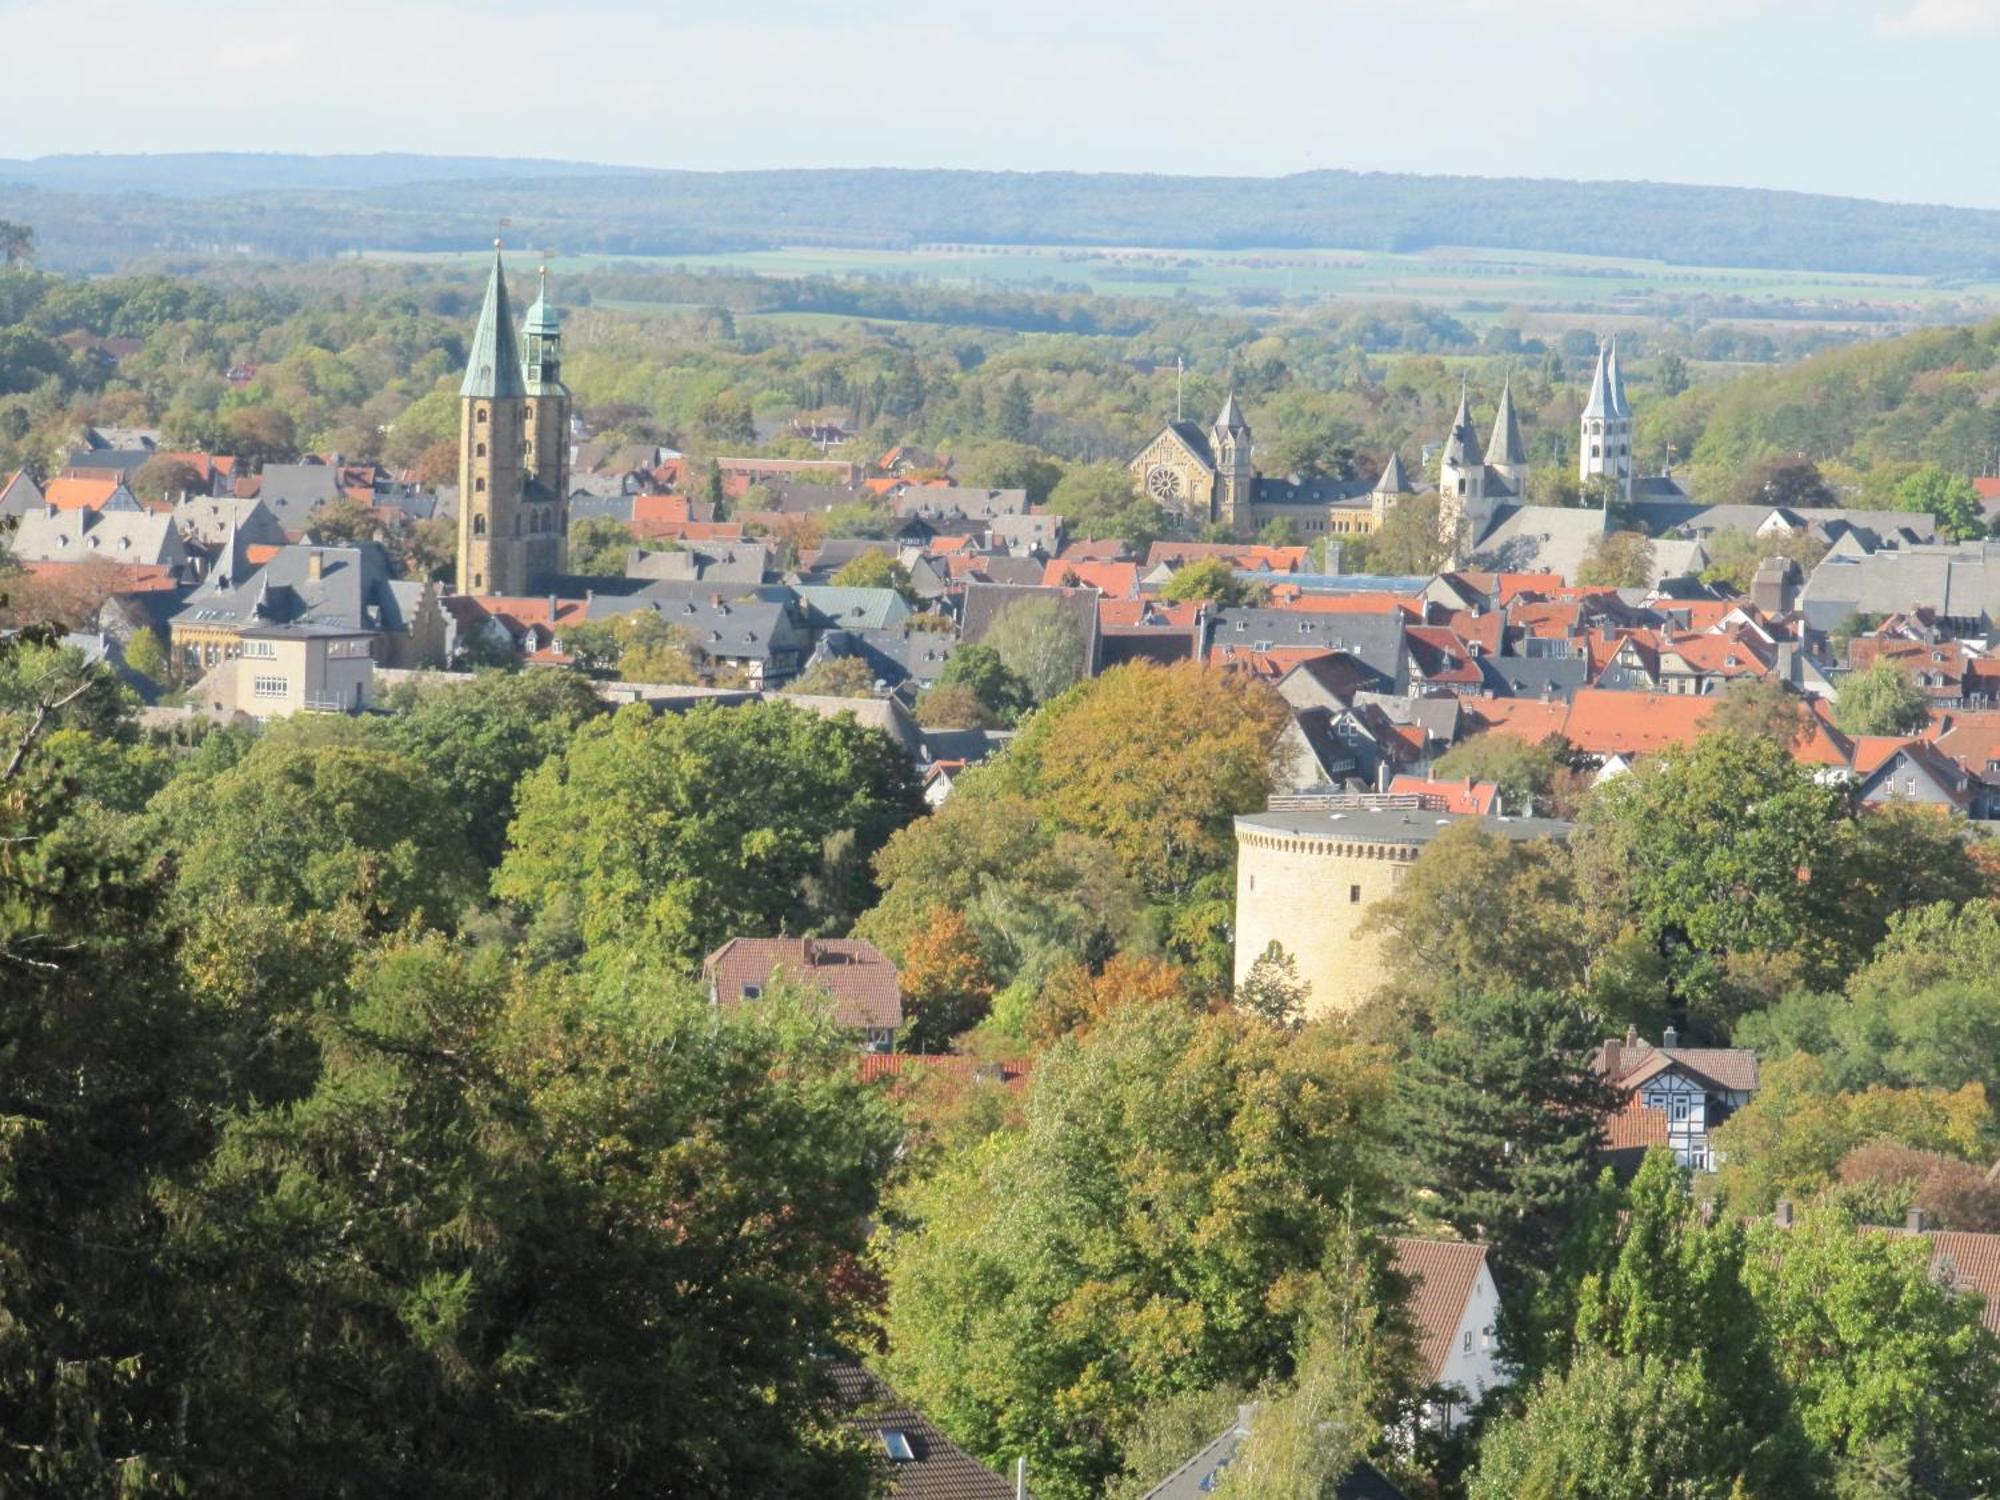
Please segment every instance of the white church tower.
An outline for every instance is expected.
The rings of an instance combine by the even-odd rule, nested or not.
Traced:
[[[1580,417],[1578,480],[1587,485],[1599,477],[1613,480],[1625,500],[1631,500],[1633,481],[1632,414],[1623,389],[1614,338],[1608,345],[1601,345],[1589,397]]]
[[[1481,443],[1470,414],[1468,389],[1462,382],[1460,401],[1439,463],[1440,529],[1453,548],[1455,558],[1482,536],[1492,516],[1492,503],[1486,492],[1487,469]]]

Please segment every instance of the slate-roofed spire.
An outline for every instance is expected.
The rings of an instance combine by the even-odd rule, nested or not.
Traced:
[[[1581,414],[1585,419],[1611,419],[1620,415],[1610,393],[1610,378],[1608,370],[1608,346],[1601,344],[1590,391],[1586,404]]]
[[[1232,390],[1214,424],[1216,430],[1237,433],[1248,432],[1248,427]]]
[[[1618,359],[1615,333],[1610,340],[1606,369],[1607,385],[1612,415],[1623,418],[1632,415],[1625,394]]]
[[[1401,461],[1399,453],[1392,450],[1390,457],[1372,493],[1377,494],[1409,494],[1414,492]]]
[[[1496,465],[1522,467],[1528,462],[1514,405],[1511,398],[1511,377],[1504,384],[1486,456],[1487,461]]]
[[[466,374],[461,387],[461,398],[505,399],[525,397],[526,392],[521,367],[521,350],[514,326],[499,245],[496,239],[494,261],[480,317],[472,342]]]
[[[1463,468],[1478,466],[1483,462],[1479,441],[1470,416],[1469,405],[1469,392],[1466,384],[1462,379],[1460,400],[1443,453],[1443,462]]]

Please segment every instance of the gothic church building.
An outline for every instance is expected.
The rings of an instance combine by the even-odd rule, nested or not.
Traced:
[[[566,570],[569,449],[569,393],[561,381],[560,328],[548,299],[546,272],[518,335],[497,241],[494,261],[462,385],[456,587],[461,595],[526,596]]]

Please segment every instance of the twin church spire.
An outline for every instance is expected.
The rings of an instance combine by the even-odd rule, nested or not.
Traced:
[[[542,271],[538,296],[517,331],[498,241],[461,388],[457,590],[468,595],[505,596],[538,592],[565,570],[569,463],[569,394],[561,379],[560,323],[548,298],[546,270]]]

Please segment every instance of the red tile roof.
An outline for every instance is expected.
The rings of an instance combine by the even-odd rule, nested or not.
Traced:
[[[1045,566],[1042,582],[1043,587],[1068,587],[1085,586],[1097,588],[1106,596],[1115,599],[1130,599],[1138,594],[1139,566],[1129,562],[1098,562],[1057,558],[1050,560]]]
[[[1492,813],[1499,790],[1497,786],[1471,781],[1439,781],[1408,775],[1396,775],[1387,789],[1389,795],[1414,794],[1443,798],[1443,810],[1453,813],[1483,816]]]
[[[1262,571],[1278,573],[1302,572],[1308,564],[1309,548],[1302,546],[1270,546],[1246,543],[1216,543],[1169,541],[1155,541],[1149,548],[1145,561],[1148,572],[1164,563],[1177,567],[1189,562],[1213,558],[1222,559],[1241,571]]]
[[[1595,1053],[1592,1063],[1619,1092],[1630,1092],[1675,1065],[1726,1090],[1754,1093],[1758,1086],[1758,1060],[1754,1050],[1739,1048],[1664,1048],[1630,1038],[1605,1042]]]
[[[1529,699],[1483,699],[1467,704],[1468,714],[1490,732],[1501,733],[1536,744],[1562,732],[1570,709],[1566,702]]]
[[[865,1083],[891,1079],[892,1088],[903,1080],[942,1077],[969,1082],[978,1079],[989,1079],[1013,1089],[1025,1088],[1032,1066],[1026,1061],[991,1063],[960,1054],[869,1053],[859,1055],[861,1075]]]
[[[1636,1102],[1606,1117],[1603,1133],[1603,1148],[1610,1151],[1642,1150],[1669,1145],[1669,1120],[1666,1111],[1644,1107]]]
[[[43,487],[44,502],[60,511],[99,510],[121,485],[118,478],[90,478],[58,476],[49,480]]]
[[[780,938],[736,938],[716,949],[704,962],[704,976],[711,982],[717,1004],[731,1005],[743,1002],[747,987],[764,987],[780,976],[821,989],[833,997],[835,1021],[854,1028],[893,1029],[903,1024],[898,970],[872,943],[857,939]]]
[[[1175,628],[1185,630],[1191,629],[1201,608],[1200,603],[1193,601],[1167,603],[1150,599],[1122,599],[1101,598],[1098,605],[1098,616],[1101,629]]]
[[[1408,1307],[1417,1330],[1423,1364],[1432,1382],[1441,1377],[1488,1251],[1484,1244],[1397,1237],[1392,1241],[1394,1270],[1413,1284]]]

